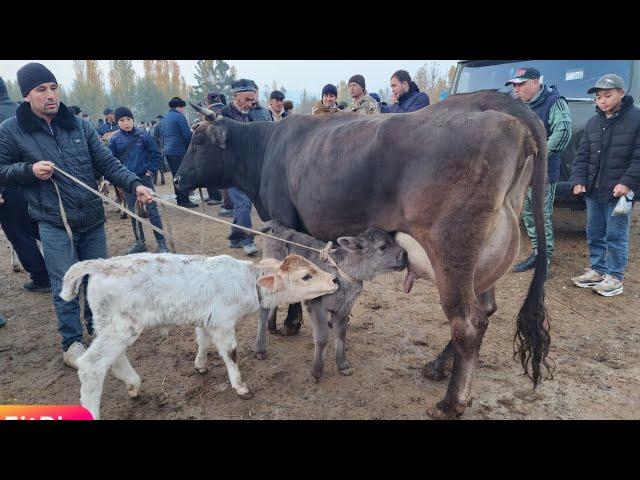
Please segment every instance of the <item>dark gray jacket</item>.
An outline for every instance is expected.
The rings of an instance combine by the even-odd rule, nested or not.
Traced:
[[[50,125],[32,112],[29,103],[23,102],[16,112],[16,117],[4,121],[0,126],[0,185],[22,185],[31,217],[37,221],[43,221],[63,228],[57,193],[51,180],[41,181],[34,176],[31,164],[44,160],[50,161],[65,171],[97,190],[97,178],[102,174],[112,183],[132,193],[141,182],[139,178],[123,166],[101,142],[95,129],[90,123],[77,117],[61,102],[58,113]],[[105,222],[104,209],[100,198],[59,173],[54,172],[53,178],[58,185],[69,224],[74,231],[84,232]]]
[[[634,107],[633,98],[628,95],[624,96],[621,109],[608,119],[600,109],[596,107],[597,114],[589,119],[585,127],[584,134],[580,142],[578,153],[573,163],[571,181],[572,186],[584,184],[587,188],[586,196],[597,195],[598,201],[616,200],[612,193],[616,184],[622,184],[633,190],[637,197],[640,186],[640,109]]]

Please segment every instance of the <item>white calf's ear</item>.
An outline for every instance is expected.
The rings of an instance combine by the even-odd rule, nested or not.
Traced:
[[[267,276],[260,277],[257,281],[258,285],[268,291],[274,293],[280,290],[281,285],[281,281],[277,275],[265,275]]]
[[[279,268],[282,264],[282,262],[277,260],[273,258],[265,258],[259,262],[259,266],[261,267],[274,268]]]
[[[355,252],[364,249],[364,244],[361,238],[357,237],[341,237],[337,239],[338,244],[347,250]]]

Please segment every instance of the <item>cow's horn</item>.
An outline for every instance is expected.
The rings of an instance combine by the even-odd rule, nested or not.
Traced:
[[[212,121],[217,117],[217,114],[213,111],[206,108],[195,105],[189,101],[188,103],[198,112],[204,116],[207,120]]]

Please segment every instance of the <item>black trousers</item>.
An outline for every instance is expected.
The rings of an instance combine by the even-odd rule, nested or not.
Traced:
[[[17,254],[20,261],[25,269],[30,275],[32,281],[38,285],[49,285],[49,278],[45,263],[36,243],[36,239],[40,239],[37,224],[28,214],[27,205],[22,190],[14,187],[7,187],[2,194],[4,202],[0,207],[0,224],[2,228]]]
[[[170,167],[174,179],[181,164],[184,155],[165,155]],[[177,189],[174,182],[174,189],[176,196],[177,205],[189,203],[190,199],[189,200],[188,192]]]

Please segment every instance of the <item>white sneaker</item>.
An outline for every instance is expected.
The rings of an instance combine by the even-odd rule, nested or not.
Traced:
[[[589,288],[603,281],[604,277],[596,271],[592,269],[585,269],[585,273],[579,276],[573,277],[571,279],[574,284],[575,285],[581,288]]]
[[[244,253],[249,256],[253,256],[259,253],[258,249],[254,243],[251,244],[245,245],[244,244],[243,249]]]
[[[623,285],[621,281],[614,277],[609,275],[605,275],[603,281],[593,286],[592,288],[594,292],[607,297],[618,295],[623,293]]]
[[[77,370],[78,369],[77,360],[81,355],[85,353],[86,349],[82,343],[78,342],[74,342],[63,354],[63,360],[65,364]]]

